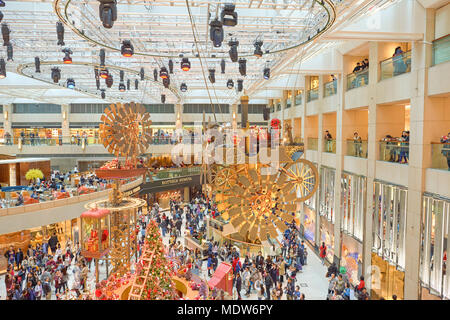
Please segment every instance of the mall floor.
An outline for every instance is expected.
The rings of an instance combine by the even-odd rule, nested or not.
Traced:
[[[296,285],[300,285],[300,292],[305,294],[306,300],[325,300],[327,295],[328,285],[328,280],[325,276],[327,269],[322,263],[318,256],[309,247],[307,264],[303,267],[303,271],[298,273],[296,279]],[[95,266],[93,262],[91,266],[91,271],[88,278],[88,287],[93,290],[95,287]],[[0,276],[0,300],[5,300],[6,296],[6,290],[4,282],[4,274]],[[202,279],[208,280],[206,262],[205,260],[199,275]],[[257,294],[255,290],[247,298],[244,294],[244,290],[242,290],[241,295],[244,300],[257,300]],[[106,267],[104,263],[99,266],[100,275],[100,279],[106,279]],[[68,287],[72,289],[73,279],[72,267],[69,270],[69,276]],[[170,237],[167,235],[163,239],[163,243],[167,245]],[[52,289],[52,300],[57,299],[53,288]],[[233,299],[237,299],[237,294],[235,290],[233,290]],[[185,230],[185,225],[183,221],[182,230],[183,235]],[[287,298],[283,295],[283,300]]]

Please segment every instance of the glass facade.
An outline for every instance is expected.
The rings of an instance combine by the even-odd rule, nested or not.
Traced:
[[[334,207],[334,199],[335,177],[335,169],[330,168],[322,166],[320,169],[319,197],[319,210],[320,216],[324,216],[327,220],[333,223],[335,222]]]
[[[450,245],[449,237],[450,225],[450,199],[437,198],[432,195],[424,195],[423,200],[423,207],[421,233],[421,249],[420,272],[420,279],[423,288],[429,289],[429,293],[445,299],[450,299],[450,281],[449,276],[446,271],[447,261],[447,252]]]
[[[183,107],[183,113],[204,113],[202,112],[209,113],[229,113],[229,105],[227,104],[184,104]]]
[[[24,103],[20,104],[13,104],[13,113],[21,114],[28,113],[37,113],[41,114],[43,113],[47,114],[56,113],[61,113],[61,107],[60,105],[52,104],[39,104],[27,103]]]
[[[341,227],[344,233],[361,241],[363,240],[363,231],[364,215],[366,208],[366,177],[355,175],[348,173],[343,173],[341,177]]]

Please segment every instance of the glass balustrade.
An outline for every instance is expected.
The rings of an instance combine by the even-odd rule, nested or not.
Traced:
[[[301,93],[295,96],[295,105],[298,106],[296,105],[301,105],[302,103],[302,95]]]
[[[357,88],[368,85],[369,81],[369,70],[367,67],[366,69],[355,73],[348,74],[347,77],[347,91],[352,89]]]
[[[329,97],[327,96],[335,95],[337,92],[337,80],[333,80],[333,81],[328,82],[324,84],[324,97]]]
[[[332,153],[336,153],[336,141],[337,140],[333,139],[326,140],[324,138],[323,143],[323,152]]]
[[[350,139],[346,141],[347,145],[346,155],[349,156],[364,158],[367,158],[367,146],[368,142],[365,140],[360,141],[356,141],[352,139]]]
[[[0,141],[0,145],[11,145],[34,146],[53,146],[72,145],[76,146],[89,145],[102,145],[101,139],[94,137],[85,137],[63,136],[59,138],[54,138],[36,137],[32,138],[28,137],[3,137]],[[169,144],[174,144],[177,142],[171,138],[173,137],[167,137],[153,136],[151,143],[152,145]]]
[[[395,162],[404,164],[408,164],[409,158],[409,142],[393,141],[378,141],[379,147],[379,151],[378,160],[391,162]]]
[[[450,35],[441,38],[434,41],[433,42],[432,53],[433,51],[433,60],[432,64],[435,65],[446,62],[446,61],[450,61]]]
[[[317,88],[313,88],[315,89],[311,89],[307,91],[307,102],[314,101],[312,100],[317,100],[319,96],[319,89]]]
[[[432,143],[431,146],[431,150],[432,162],[431,167],[435,169],[449,170],[450,172],[450,143]]]
[[[307,149],[310,150],[316,150],[317,152],[318,148],[318,138],[314,138],[308,137],[307,140]]]
[[[380,66],[381,76],[380,80],[388,79],[411,71],[411,50],[398,55],[380,62]]]

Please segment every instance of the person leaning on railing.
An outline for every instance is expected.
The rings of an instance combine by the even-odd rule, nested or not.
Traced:
[[[358,133],[359,132],[354,132],[354,136],[353,138],[355,154],[356,157],[362,157],[362,140]]]
[[[450,132],[446,135],[448,136],[443,136],[440,141],[443,145],[441,152],[443,155],[447,160],[448,169],[450,172]]]

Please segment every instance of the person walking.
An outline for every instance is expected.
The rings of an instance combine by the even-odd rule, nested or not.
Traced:
[[[322,244],[319,248],[319,255],[322,260],[322,264],[324,265],[325,264],[325,260],[327,253],[327,248],[324,242],[322,242]]]
[[[242,283],[242,279],[239,272],[236,273],[235,281],[235,285],[238,296],[238,300],[242,300],[241,295]]]

